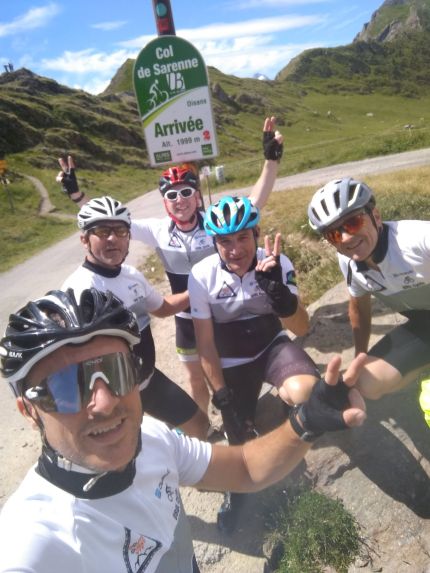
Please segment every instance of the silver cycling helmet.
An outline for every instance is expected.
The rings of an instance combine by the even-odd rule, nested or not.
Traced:
[[[329,182],[315,193],[308,207],[309,224],[315,230],[321,233],[331,225],[346,215],[361,208],[367,207],[372,208],[375,204],[373,193],[369,187],[364,183],[348,177],[335,180]]]
[[[125,223],[129,228],[131,224],[131,218],[129,209],[119,201],[109,196],[102,196],[104,197],[95,198],[84,204],[77,215],[78,227],[83,230],[86,230],[103,221],[117,221]]]

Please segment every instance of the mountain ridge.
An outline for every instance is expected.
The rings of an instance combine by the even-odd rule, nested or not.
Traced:
[[[218,136],[221,162],[243,162],[259,153],[259,142],[256,136],[261,130],[261,120],[266,115],[276,115],[279,126],[289,129],[289,138],[297,148],[296,159],[290,144],[289,155],[289,173],[325,164],[329,151],[320,146],[321,141],[331,141],[332,151],[329,161],[340,162],[381,153],[400,151],[429,145],[426,131],[406,140],[397,135],[402,124],[425,128],[421,119],[430,87],[430,0],[386,0],[372,16],[371,22],[364,25],[369,41],[359,39],[345,46],[307,50],[287,64],[278,74],[275,80],[231,77],[212,67],[208,68],[212,98],[212,104]],[[110,172],[121,168],[140,169],[149,167],[143,134],[132,86],[133,60],[128,59],[118,70],[106,90],[97,96],[67,87],[25,69],[0,74],[0,153],[10,156],[25,154],[25,162],[36,168],[52,167],[52,157],[64,152],[79,155],[79,168]],[[388,102],[395,110],[398,125],[381,131],[375,123],[362,127],[362,117],[373,110],[387,108],[387,97],[398,97],[399,105]],[[394,21],[394,15],[400,22],[399,9],[406,23],[411,21],[411,10],[419,16],[420,27],[408,28],[406,24],[398,37],[382,42],[370,37]],[[355,138],[360,148],[356,154],[349,154],[343,143],[345,139]],[[418,119],[409,112],[404,99],[416,98]],[[352,106],[338,95],[371,96],[368,100],[356,98]],[[372,137],[365,146],[360,140],[356,128],[367,129],[366,138]],[[301,151],[314,148],[309,160]],[[375,138],[382,138],[381,144],[375,145]]]

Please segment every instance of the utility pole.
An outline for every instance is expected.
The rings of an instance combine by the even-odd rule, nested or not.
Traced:
[[[168,35],[176,35],[172,12],[170,2],[170,0],[153,0],[153,8],[156,22],[157,30],[159,36]]]

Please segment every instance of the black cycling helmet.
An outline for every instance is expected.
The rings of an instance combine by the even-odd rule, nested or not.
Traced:
[[[308,208],[309,225],[315,230],[322,233],[331,225],[335,223],[343,217],[356,210],[367,207],[371,209],[375,206],[376,202],[371,189],[364,183],[348,177],[331,181],[317,191],[312,198]]]
[[[76,301],[73,290],[69,289],[65,292],[58,290],[49,291],[44,297],[29,302],[15,313],[10,315],[4,336],[0,342],[1,372],[11,386],[16,396],[21,395],[21,385],[31,368],[43,358],[63,346],[70,344],[81,344],[99,335],[113,336],[125,339],[131,347],[140,341],[139,330],[134,314],[123,306],[122,302],[108,290],[105,294],[92,288],[83,291],[79,303]]]

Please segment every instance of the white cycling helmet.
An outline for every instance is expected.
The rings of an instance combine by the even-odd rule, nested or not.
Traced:
[[[309,224],[315,231],[322,232],[328,227],[346,215],[361,208],[368,207],[373,208],[375,201],[372,190],[364,183],[348,177],[335,180],[329,182],[315,193],[308,207]]]
[[[98,223],[104,221],[119,221],[125,223],[129,228],[131,224],[131,217],[128,208],[119,201],[108,196],[103,196],[103,197],[91,199],[91,200],[82,206],[77,216],[78,226],[81,230],[86,230],[94,226]]]

